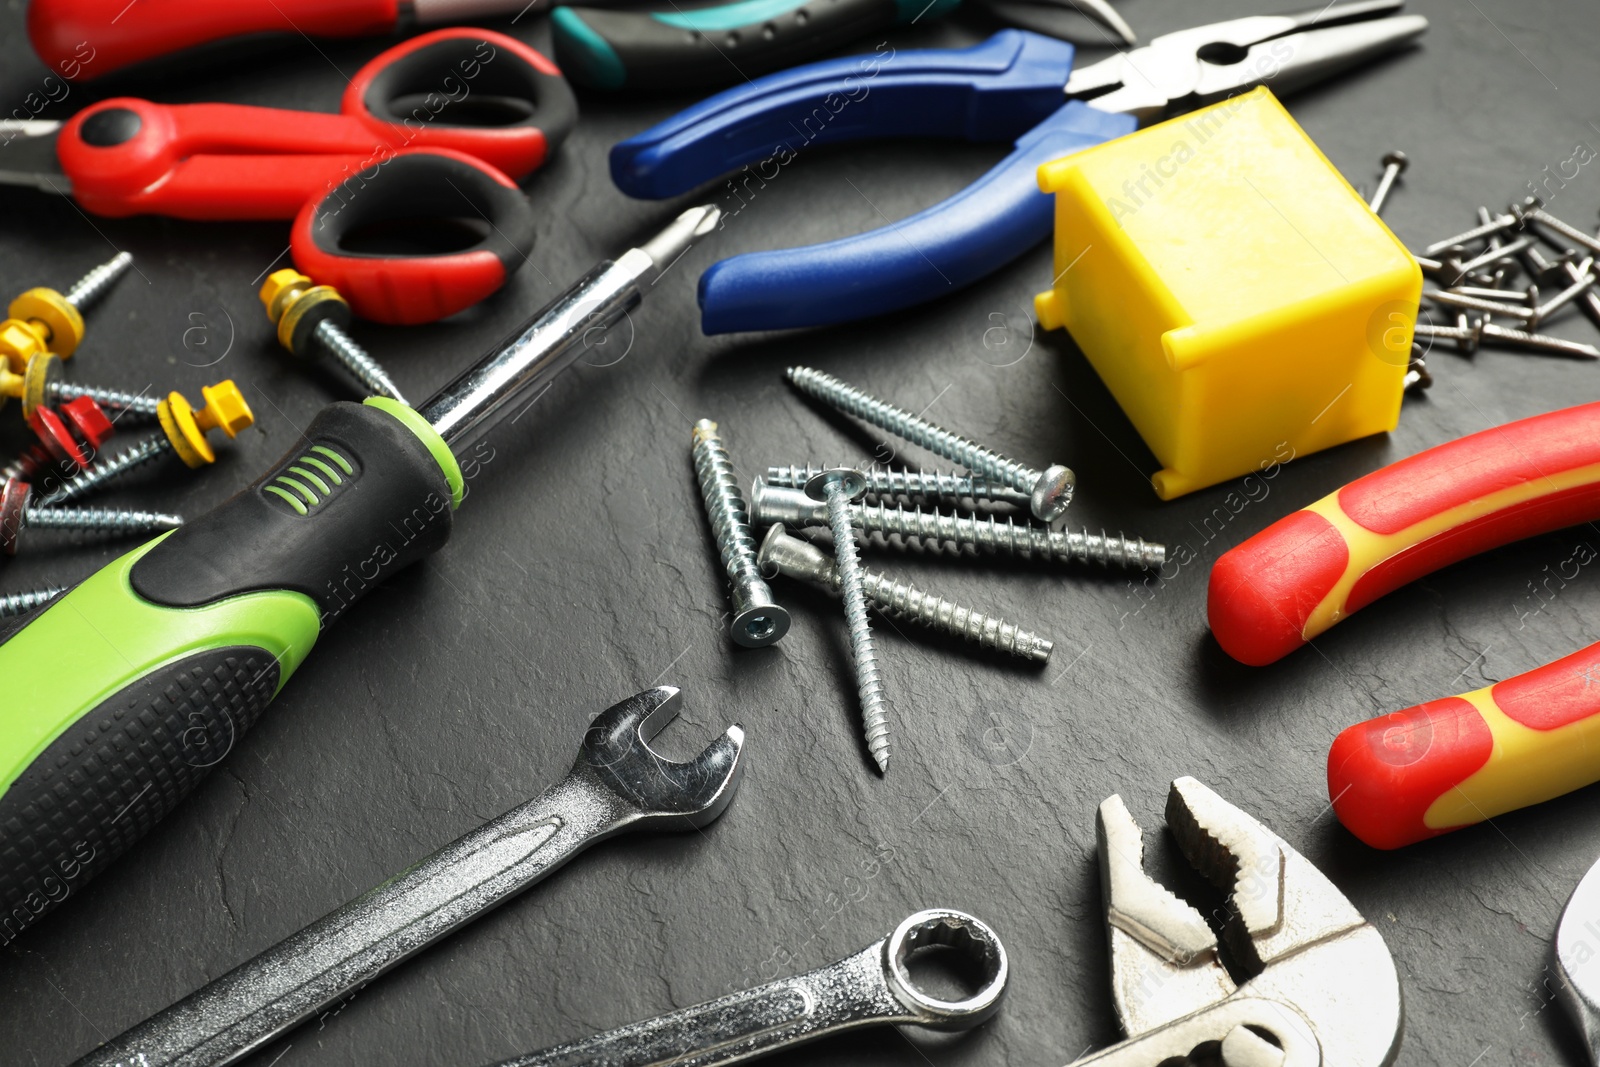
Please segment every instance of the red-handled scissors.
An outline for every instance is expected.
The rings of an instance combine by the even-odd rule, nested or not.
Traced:
[[[296,265],[319,282],[340,288],[357,315],[380,322],[430,322],[474,304],[496,290],[523,259],[535,231],[532,209],[514,182],[542,165],[576,123],[576,100],[559,71],[546,57],[512,38],[480,29],[446,29],[417,37],[379,55],[359,71],[346,90],[339,115],[226,104],[162,105],[131,98],[106,99],[62,123],[30,121],[0,123],[0,183],[23,184],[74,197],[85,210],[104,216],[155,214],[198,220],[294,218],[291,248]],[[441,223],[466,221],[471,239],[439,252],[361,251],[361,237],[385,230],[403,242],[408,229],[437,236]]]

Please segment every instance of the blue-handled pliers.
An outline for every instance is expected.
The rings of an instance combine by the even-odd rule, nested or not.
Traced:
[[[1037,189],[1036,168],[1044,163],[1131,132],[1146,123],[1264,84],[1286,93],[1416,40],[1429,26],[1425,17],[1397,14],[1404,0],[1364,0],[1297,15],[1242,17],[1169,34],[1074,72],[1072,45],[1029,32],[1008,29],[969,49],[876,52],[799,66],[718,94],[613,147],[610,160],[613,182],[630,197],[669,198],[736,171],[735,184],[771,181],[779,169],[811,145],[895,137],[946,137],[978,142],[1015,140],[1011,154],[965,190],[909,218],[855,236],[810,246],[738,255],[712,265],[699,280],[699,300],[705,334],[829,325],[868,317],[933,300],[999,269],[1051,234],[1052,200]]]

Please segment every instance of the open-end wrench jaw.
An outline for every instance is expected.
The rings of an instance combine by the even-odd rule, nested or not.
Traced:
[[[1325,1067],[1388,1067],[1398,1053],[1403,1021],[1400,989],[1393,959],[1379,934],[1317,868],[1271,831],[1191,777],[1172,782],[1165,817],[1175,840],[1196,870],[1230,895],[1224,939],[1239,970],[1250,977],[1236,988],[1217,957],[1215,937],[1201,915],[1143,873],[1141,834],[1119,797],[1109,798],[1100,808],[1098,832],[1111,950],[1113,998],[1129,1040],[1078,1062],[1106,1067],[1142,1067],[1184,1056],[1204,1044],[1217,1041],[1227,1064],[1321,1065]]]
[[[701,828],[718,818],[730,803],[743,775],[744,728],[734,723],[694,759],[680,763],[660,756],[648,743],[676,718],[681,708],[681,692],[674,686],[657,686],[617,703],[595,718],[586,734],[573,772],[588,775],[618,801],[624,810],[617,827],[638,828],[642,822],[668,829]]]

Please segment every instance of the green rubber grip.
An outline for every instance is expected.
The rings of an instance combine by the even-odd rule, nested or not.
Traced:
[[[126,554],[36,613],[0,626],[0,673],[6,697],[0,708],[0,943],[7,943],[72,894],[159,821],[227,755],[309,653],[324,626],[387,575],[445,544],[462,480],[454,458],[423,419],[401,406],[334,404],[316,418],[300,443],[263,478],[207,515]]]

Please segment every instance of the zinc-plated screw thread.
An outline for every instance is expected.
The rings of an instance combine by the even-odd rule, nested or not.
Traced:
[[[853,654],[866,743],[881,773],[886,773],[890,750],[886,703],[866,606],[865,586],[851,522],[852,509],[842,478],[834,477],[825,484],[829,521],[835,543],[836,565]]]
[[[80,311],[86,310],[100,299],[115,281],[119,279],[133,263],[133,256],[125,251],[119,253],[109,261],[93,269],[71,287],[64,297],[65,301]]]
[[[62,483],[60,487],[42,497],[39,503],[41,507],[49,507],[78,499],[129,471],[170,451],[173,447],[163,434],[146,438],[125,451],[103,462],[92,466]]]
[[[838,379],[812,368],[792,367],[786,371],[789,381],[804,393],[956,463],[981,476],[1028,494],[1033,515],[1045,523],[1056,522],[1071,502],[1075,480],[1072,470],[1058,465],[1041,472],[940,427],[908,411],[883,402]]]
[[[67,592],[66,587],[47,587],[41,589],[0,596],[0,618],[15,617],[25,614]]]
[[[1079,531],[1052,531],[1002,518],[952,515],[940,512],[862,504],[851,506],[851,521],[863,531],[994,549],[1011,553],[1027,553],[1043,559],[1075,560],[1127,567],[1156,568],[1166,562],[1165,546],[1125,537]]]
[[[764,647],[781,639],[790,627],[789,613],[775,602],[770,589],[762,577],[748,520],[748,507],[738,488],[732,465],[714,421],[703,419],[694,425],[692,436],[692,456],[706,512],[729,580],[734,613],[730,621],[730,637],[744,647]]]
[[[1042,663],[1048,661],[1053,649],[1052,642],[1003,620],[956,604],[907,584],[864,570],[863,581],[866,593],[878,605],[936,631],[957,635],[984,647]]]
[[[45,385],[46,398],[52,403],[61,403],[84,397],[88,397],[110,412],[122,412],[152,418],[156,418],[161,398],[154,396],[144,395],[68,382],[52,381]]]
[[[1030,494],[974,476],[930,470],[917,470],[893,468],[870,468],[862,471],[867,480],[866,494],[876,496],[916,497],[954,501],[969,499],[1028,506]],[[809,480],[828,468],[808,465],[804,466],[769,467],[766,480],[769,485],[790,488],[803,488]]]
[[[863,568],[862,573],[864,591],[879,609],[933,630],[957,635],[986,647],[1042,663],[1048,660],[1054,643],[1000,619],[959,605]],[[757,557],[763,568],[838,593],[841,585],[834,559],[812,543],[788,533],[783,524],[777,524],[768,530]]]
[[[329,320],[323,320],[313,331],[312,338],[324,352],[346,369],[361,385],[375,395],[386,396],[403,403],[408,403],[381,365],[347,334],[341,327]]]
[[[63,529],[91,533],[145,534],[175,529],[183,524],[182,518],[176,515],[126,509],[105,509],[43,506],[26,508],[23,514],[23,524],[27,527],[50,529]]]

